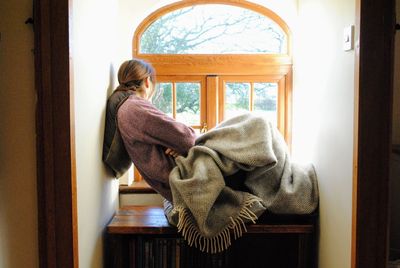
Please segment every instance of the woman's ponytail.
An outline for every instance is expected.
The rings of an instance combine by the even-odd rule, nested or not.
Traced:
[[[142,85],[144,81],[148,76],[154,84],[155,82],[155,72],[153,67],[148,63],[142,60],[136,59],[130,59],[121,64],[118,73],[118,77],[119,85],[116,90],[128,90],[139,91],[142,89]]]

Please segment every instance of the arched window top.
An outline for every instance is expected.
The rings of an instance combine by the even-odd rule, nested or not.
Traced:
[[[209,3],[175,6],[151,16],[139,27],[136,36],[136,53],[145,54],[289,54],[289,37],[287,26],[277,15],[265,8],[260,9],[255,6],[248,6],[229,4],[217,4]]]

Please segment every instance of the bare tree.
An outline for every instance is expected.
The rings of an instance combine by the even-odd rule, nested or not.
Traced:
[[[242,13],[238,16],[224,16],[224,20],[209,13],[192,13],[197,6],[193,6],[186,8],[180,9],[167,14],[158,19],[149,26],[142,36],[140,43],[140,49],[142,53],[163,54],[183,54],[191,52],[210,42],[215,41],[224,36],[237,36],[241,33],[256,28],[261,32],[265,32],[269,35],[271,40],[275,40],[279,46],[279,51],[282,51],[282,47],[285,42],[285,36],[282,31],[271,23],[260,23],[260,21],[265,22],[265,17],[255,12],[244,9]],[[178,104],[177,109],[178,113],[188,112],[198,115],[200,107],[199,88],[193,83],[182,83],[177,93]],[[153,102],[164,112],[171,113],[172,91],[172,84],[163,86],[163,90],[158,90],[153,98]],[[243,84],[237,83],[233,83],[230,87],[230,94],[233,94],[238,102],[232,105],[237,108],[242,109],[248,106],[248,95],[243,88]],[[243,51],[263,53],[270,53],[268,45],[262,48],[253,46],[243,47],[238,43],[232,42],[227,46],[221,46],[219,49],[220,53],[229,53],[237,51]],[[268,106],[268,109],[274,109],[275,101],[266,99],[263,103]],[[182,26],[182,20],[187,19],[192,16],[186,28]],[[193,18],[193,14],[196,14],[196,18]]]
[[[234,36],[255,28],[260,32],[267,33],[270,37],[270,41],[275,39],[278,45],[281,52],[285,41],[285,35],[272,23],[266,21],[264,16],[255,12],[244,9],[239,16],[224,16],[223,19],[214,17],[214,14],[202,14],[198,12],[193,12],[197,6],[185,8],[166,14],[151,24],[141,37],[141,52],[144,53],[180,54],[189,53],[204,44],[209,43],[225,36]],[[237,50],[253,52],[270,53],[267,43],[263,48],[257,47],[238,47],[240,44],[231,42],[226,50],[220,49],[224,53],[235,52],[231,49],[237,46]],[[191,22],[189,27],[185,27],[182,22],[184,19]],[[189,18],[195,14],[197,18]]]

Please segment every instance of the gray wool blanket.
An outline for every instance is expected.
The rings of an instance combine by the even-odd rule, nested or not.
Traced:
[[[178,227],[178,230],[189,244],[198,248],[203,251],[214,253],[222,251],[231,246],[231,240],[240,237],[246,229],[245,223],[250,222],[255,223],[259,216],[266,210],[279,214],[308,214],[313,212],[318,204],[318,191],[316,174],[312,165],[304,166],[297,165],[291,162],[286,144],[280,132],[263,118],[247,113],[222,122],[215,128],[197,138],[195,146],[190,149],[186,157],[178,156],[175,161],[177,165],[170,173],[169,180],[173,198],[173,203],[164,202],[166,216],[170,223]],[[242,187],[234,189],[228,186],[230,176],[236,173],[241,175]]]

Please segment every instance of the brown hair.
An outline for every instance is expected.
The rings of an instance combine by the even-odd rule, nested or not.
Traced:
[[[122,63],[119,69],[118,73],[118,77],[119,85],[116,90],[127,90],[140,91],[143,83],[146,78],[149,77],[152,83],[155,84],[155,71],[151,64],[143,60],[133,58]]]

